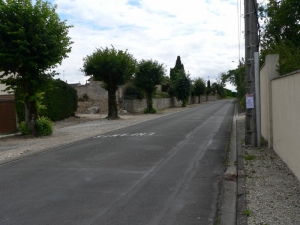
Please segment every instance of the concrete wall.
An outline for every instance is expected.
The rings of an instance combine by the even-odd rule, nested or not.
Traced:
[[[275,151],[289,167],[298,178],[300,181],[300,147],[300,113],[300,91],[299,93],[300,85],[300,71],[298,71],[287,75],[273,80],[272,81],[272,100],[273,104],[272,108],[273,116],[273,147]]]
[[[269,147],[272,147],[273,143],[272,120],[272,93],[271,80],[279,76],[278,72],[276,71],[278,63],[279,57],[276,53],[272,55],[268,55],[265,60],[265,64],[261,67],[260,74],[260,84],[261,90],[260,88],[261,102],[261,134],[264,139],[269,142],[268,143]]]
[[[261,134],[268,142],[268,146],[274,150],[294,173],[300,181],[300,140],[299,136],[300,132],[300,91],[299,93],[300,85],[300,71],[296,71],[292,73],[282,76],[278,75],[277,68],[279,57],[278,55],[268,55],[266,58],[265,63],[262,67],[260,72],[261,116]]]

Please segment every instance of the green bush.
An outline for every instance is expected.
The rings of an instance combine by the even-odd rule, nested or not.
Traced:
[[[172,97],[168,94],[170,93],[164,92],[160,92],[158,91],[156,92],[154,97],[157,98],[169,98]]]
[[[32,129],[28,129],[26,126],[26,124],[24,121],[20,123],[19,126],[19,130],[23,135],[32,134],[33,130]]]
[[[40,118],[36,120],[36,125],[38,133],[43,136],[51,135],[53,132],[53,122],[49,119],[46,117],[40,117]]]
[[[124,94],[128,96],[136,96],[137,99],[144,99],[145,97],[145,92],[141,89],[134,86],[128,86],[125,91]]]
[[[149,114],[147,113],[154,114],[158,111],[154,108],[153,107],[150,111],[149,108],[145,108],[144,110],[144,114]]]
[[[39,113],[38,113],[40,117],[44,116],[49,118],[50,120],[55,121],[70,117],[70,116],[74,116],[77,109],[78,103],[77,91],[72,87],[63,81],[59,80],[60,79],[55,80],[53,79],[51,83],[51,88],[45,91],[42,99],[40,104],[44,106],[40,109]],[[17,89],[15,95],[15,99],[16,109],[19,121],[25,121],[25,107],[19,94]]]

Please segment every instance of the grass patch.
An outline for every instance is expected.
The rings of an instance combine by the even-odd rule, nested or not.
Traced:
[[[249,209],[245,209],[242,213],[244,213],[242,214],[248,217],[252,214],[251,213]]]
[[[243,157],[245,158],[243,159],[248,160],[255,160],[257,157],[254,155],[247,155]]]

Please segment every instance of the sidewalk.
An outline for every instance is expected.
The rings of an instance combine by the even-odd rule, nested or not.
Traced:
[[[245,125],[245,114],[243,113],[236,116],[236,131],[237,161],[237,172],[238,176],[237,181],[237,225],[300,225],[300,183],[287,166],[279,157],[275,152],[275,151],[264,146],[260,148],[244,145]]]

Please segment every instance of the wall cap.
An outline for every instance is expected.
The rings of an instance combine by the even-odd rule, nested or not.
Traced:
[[[299,76],[300,74],[300,70],[295,70],[297,71],[294,71],[290,73],[283,75],[280,76],[272,79],[271,81],[283,78],[294,75],[298,74]]]

